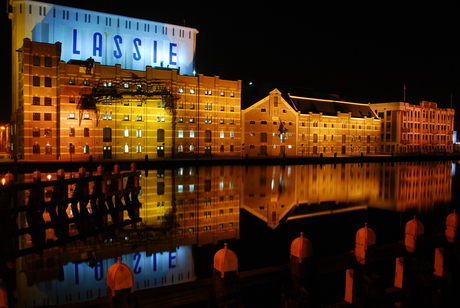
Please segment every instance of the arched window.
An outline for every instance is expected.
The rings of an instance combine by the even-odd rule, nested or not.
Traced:
[[[39,154],[40,152],[40,146],[38,144],[34,144],[33,147],[33,154]]]
[[[85,145],[83,149],[84,154],[89,154],[90,153],[90,149],[89,145]]]
[[[45,154],[50,154],[52,153],[52,149],[50,144],[48,142],[45,147]]]
[[[224,152],[224,145],[220,145],[220,152]]]
[[[129,153],[129,145],[125,144],[124,147],[124,153]]]

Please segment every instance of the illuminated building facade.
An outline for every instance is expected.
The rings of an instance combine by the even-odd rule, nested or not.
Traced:
[[[332,155],[339,154],[348,155],[373,154],[378,153],[380,144],[380,121],[369,105],[340,101],[300,97],[288,95],[284,97],[280,91],[275,89],[265,98],[246,109],[242,111],[242,115],[244,142],[244,153],[250,156],[285,156]]]
[[[420,105],[414,105],[404,102],[374,103],[372,107],[382,120],[381,125],[381,153],[418,153],[453,152],[453,138],[455,110],[452,108],[438,108],[437,103],[425,101],[421,101]]]
[[[96,159],[143,159],[147,154],[151,157],[182,157],[202,155],[241,156],[240,109],[241,81],[222,80],[218,77],[193,76],[193,66],[196,29],[159,24],[153,22],[46,4],[33,1],[12,1],[13,37],[13,104],[11,153],[27,160],[87,160],[90,156]],[[99,42],[101,30],[110,31],[104,39]],[[134,44],[122,47],[120,42],[125,42],[128,37]],[[133,59],[125,59],[121,55],[133,54]],[[87,38],[89,28],[92,34],[91,38]],[[89,48],[83,42],[91,42]],[[18,47],[19,38],[23,43]],[[29,22],[36,19],[35,25]],[[28,36],[34,39],[23,39]]]

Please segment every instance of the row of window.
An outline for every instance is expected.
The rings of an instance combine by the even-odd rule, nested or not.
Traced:
[[[40,145],[37,143],[33,145],[33,149],[32,150],[33,154],[40,154]],[[45,154],[52,154],[52,148],[50,144],[48,142],[45,146],[44,151]],[[90,149],[89,145],[84,145],[83,148],[83,152],[84,154],[88,154],[90,153]],[[70,154],[74,154],[75,152],[75,146],[72,144],[70,144],[69,147],[69,152]]]
[[[41,105],[41,97],[33,97],[32,100],[32,105]],[[44,100],[44,105],[47,106],[52,106],[52,99],[49,97],[45,97]]]
[[[194,206],[195,204],[195,199],[191,199],[187,200],[180,199],[178,200],[177,201],[177,205],[181,207],[182,206],[184,206],[186,201],[188,201],[188,203],[190,206]],[[211,202],[211,198],[204,198],[203,203],[207,206],[209,206]],[[225,202],[226,196],[220,196],[219,197],[219,202]],[[228,201],[232,201],[234,200],[234,196],[227,196],[228,197]],[[233,213],[233,209],[229,209],[229,214]],[[223,214],[223,210],[221,210],[220,209],[219,214]],[[160,202],[159,203],[158,201],[157,206],[160,206]],[[162,201],[161,206],[164,206],[164,202],[163,203]]]
[[[213,91],[211,90],[204,90],[203,94],[206,95],[213,95]],[[196,90],[194,88],[190,88],[189,90],[189,94],[196,94]],[[221,91],[220,90],[219,95],[223,97],[226,96],[226,92],[225,91]],[[185,89],[183,88],[179,88],[178,91],[180,93],[185,93]],[[230,92],[227,94],[231,97],[235,97],[234,92]]]
[[[33,76],[33,86],[40,87],[41,85],[41,77],[39,76]],[[44,86],[47,87],[52,87],[52,78],[50,77],[44,77]]]
[[[205,104],[204,106],[204,110],[213,110],[212,104]],[[178,109],[184,109],[185,104],[183,102],[179,102],[177,106]],[[235,111],[235,107],[234,106],[230,106],[229,109],[230,112],[234,112]],[[219,109],[221,111],[226,111],[226,110],[225,106],[220,106]],[[190,104],[189,107],[189,109],[195,109],[195,104]]]
[[[33,66],[41,66],[42,64],[42,57],[39,55],[33,55]],[[47,67],[52,67],[52,58],[47,56],[45,56],[44,59],[44,66]]]
[[[205,231],[209,231],[211,230],[211,226],[204,226],[203,229]],[[195,228],[188,228],[188,232],[190,233],[194,233],[195,232]],[[184,229],[178,229],[178,234],[184,234]],[[224,228],[224,224],[220,224],[218,225],[219,229],[223,229]],[[231,228],[233,227],[233,223],[231,222],[232,223],[228,223],[228,227]],[[160,218],[156,218],[160,221],[163,220]]]

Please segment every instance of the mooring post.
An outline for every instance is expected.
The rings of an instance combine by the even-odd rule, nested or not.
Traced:
[[[227,301],[238,299],[240,295],[239,279],[238,270],[238,259],[236,254],[232,250],[228,249],[228,244],[224,243],[224,248],[219,250],[214,256],[214,274],[213,279],[214,291],[216,298],[219,303],[224,303]]]

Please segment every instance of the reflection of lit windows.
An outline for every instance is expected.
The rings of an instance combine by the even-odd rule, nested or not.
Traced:
[[[183,185],[178,185],[178,193],[182,193],[183,191]]]
[[[288,148],[291,149],[292,147],[292,145],[288,145]]]
[[[184,148],[182,144],[178,146],[178,152],[181,153],[184,151]]]
[[[44,137],[52,137],[52,134],[51,129],[47,128],[45,129],[44,130]]]
[[[190,109],[194,109],[194,104],[191,104],[190,107]]]

